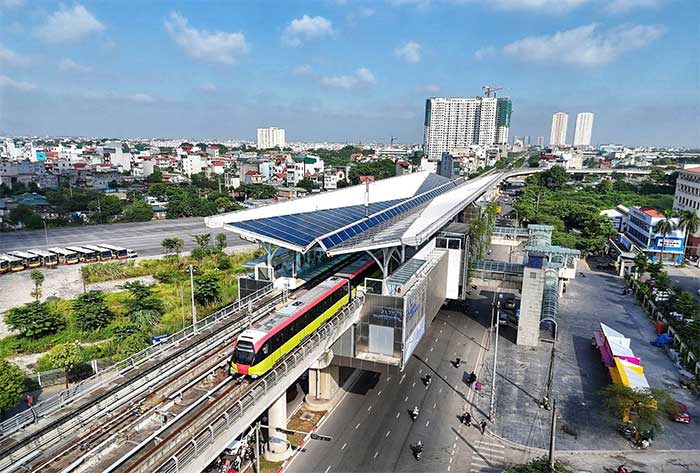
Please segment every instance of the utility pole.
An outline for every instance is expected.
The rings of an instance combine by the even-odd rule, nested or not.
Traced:
[[[194,266],[190,264],[187,268],[189,270],[191,286],[191,303],[192,311],[193,331],[195,335],[197,332],[196,324],[197,322],[197,318],[195,302],[194,295],[194,289],[193,274]]]
[[[42,219],[43,224],[45,232],[45,242],[46,250],[48,251],[49,244],[48,239],[48,233],[46,221]]]
[[[184,292],[181,281],[177,281],[179,282],[180,295],[181,305],[182,326],[183,330],[185,327],[185,318],[184,297]]]
[[[497,359],[498,339],[499,338],[500,304],[503,295],[499,293],[498,296],[495,307],[495,316],[494,320],[495,326],[495,334],[494,351],[493,364],[492,383],[489,416],[489,420],[494,421],[496,380]]]
[[[260,455],[259,441],[260,433],[260,422],[258,421],[256,425],[255,436],[255,444],[256,452],[255,450],[256,464],[256,473],[260,473],[260,463],[259,459]]]
[[[556,430],[556,416],[557,412],[556,405],[556,400],[553,400],[550,437],[549,450],[548,464],[550,473],[556,473],[554,457],[555,444]]]
[[[549,400],[551,395],[551,391],[553,380],[553,369],[555,354],[555,346],[553,342],[548,370],[546,389],[544,397],[540,404],[540,407],[549,410]]]

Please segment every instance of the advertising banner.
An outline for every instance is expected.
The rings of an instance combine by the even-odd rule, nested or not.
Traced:
[[[667,237],[664,245],[663,237],[656,237],[654,249],[661,250],[662,246],[664,247],[664,251],[668,251],[679,250],[683,247],[683,239],[679,238]]]

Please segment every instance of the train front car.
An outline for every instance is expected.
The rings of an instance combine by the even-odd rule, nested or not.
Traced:
[[[349,285],[346,279],[333,276],[327,279],[289,304],[275,311],[270,315],[239,335],[231,364],[231,374],[241,374],[256,378],[270,370],[276,362],[294,350],[304,338],[315,331],[349,301]]]

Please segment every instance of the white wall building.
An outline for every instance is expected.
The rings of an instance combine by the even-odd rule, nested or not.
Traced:
[[[183,174],[190,178],[194,173],[195,174],[201,173],[203,169],[202,157],[197,154],[190,154],[186,155],[181,155],[181,162]]]
[[[455,148],[461,148],[472,145],[482,145],[507,144],[510,125],[510,120],[512,105],[510,98],[482,97],[433,97],[426,100],[424,143],[424,153],[429,161],[438,161],[442,156],[443,151],[451,153]]]
[[[681,170],[678,175],[674,197],[674,202],[673,206],[674,210],[686,210],[695,211],[700,217],[700,167]],[[686,244],[687,252],[691,255],[700,255],[700,228],[698,231],[690,234]]]
[[[568,123],[568,114],[564,112],[558,112],[553,115],[550,135],[550,139],[549,143],[553,146],[562,146],[566,144],[567,129]]]
[[[577,114],[573,146],[590,146],[594,119],[594,114],[590,112],[583,112]]]
[[[267,149],[277,147],[281,149],[286,145],[285,136],[285,131],[283,128],[270,127],[266,128],[257,128],[257,149]]]

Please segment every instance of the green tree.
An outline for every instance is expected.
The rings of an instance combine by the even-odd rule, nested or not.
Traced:
[[[14,407],[21,401],[25,388],[24,384],[25,374],[18,366],[0,357],[0,414],[9,409]]]
[[[654,279],[655,283],[655,287],[660,290],[667,290],[670,286],[670,277],[666,271],[660,271],[655,275]]]
[[[300,187],[305,189],[309,192],[318,187],[314,182],[307,178],[304,178],[297,183],[297,187]]]
[[[229,197],[225,196],[221,196],[214,200],[214,204],[216,207],[218,212],[226,212],[238,209],[238,207]]]
[[[8,218],[8,222],[14,225],[22,226],[28,229],[39,229],[43,228],[43,222],[40,216],[32,210],[29,206],[23,205],[18,205],[10,210]]]
[[[195,285],[195,298],[197,302],[203,305],[209,305],[220,300],[221,297],[220,292],[220,279],[217,273],[210,272],[197,277],[194,279]]]
[[[166,197],[170,186],[164,183],[155,183],[150,186],[148,190],[148,195],[161,199]]]
[[[638,277],[642,277],[647,270],[649,266],[649,262],[647,256],[643,253],[639,253],[635,256],[634,263],[635,267],[638,275]]]
[[[154,166],[153,171],[150,175],[146,177],[146,182],[149,183],[161,183],[162,181],[162,172],[158,166]]]
[[[601,390],[604,408],[612,415],[621,421],[627,419],[636,426],[639,432],[649,431],[660,427],[660,417],[666,415],[667,410],[673,402],[669,394],[664,390],[653,388],[635,389],[619,384],[610,384]]]
[[[688,247],[688,243],[690,234],[697,232],[700,227],[700,218],[697,212],[692,210],[684,210],[679,213],[679,227],[685,231],[684,246],[684,255],[686,252],[686,248]]]
[[[153,286],[144,283],[140,281],[131,281],[124,284],[122,287],[130,293],[130,297],[126,302],[126,304],[129,314],[140,311],[150,311],[155,312],[160,316],[164,311],[162,301],[155,296]],[[143,318],[144,314],[139,314],[139,318]]]
[[[30,273],[29,276],[34,285],[35,286],[30,295],[38,302],[42,295],[42,290],[41,288],[45,280],[45,277],[42,271],[37,269],[33,269]]]
[[[105,301],[105,296],[103,292],[98,290],[93,290],[80,294],[74,301],[72,305],[74,319],[77,326],[80,330],[91,331],[104,327],[113,319],[113,315]]]
[[[149,328],[154,325],[158,322],[160,318],[160,314],[157,310],[147,309],[138,309],[130,312],[129,315],[130,320],[137,326],[143,329]]]
[[[125,338],[119,345],[115,357],[117,360],[121,360],[141,351],[149,345],[147,336],[142,333],[135,333]]]
[[[607,193],[612,191],[613,189],[613,184],[610,180],[604,179],[598,184],[597,188],[600,192]]]
[[[672,306],[674,310],[685,315],[686,317],[697,318],[700,316],[700,304],[696,300],[692,292],[688,291],[682,291],[672,298]]]
[[[140,201],[134,201],[130,204],[125,206],[120,220],[126,222],[143,222],[152,220],[153,216],[153,212],[150,206],[146,202]]]
[[[166,256],[172,253],[175,255],[178,260],[184,246],[184,242],[181,238],[175,237],[169,237],[171,238],[166,238],[162,240],[161,245],[166,251]]]
[[[138,324],[136,324],[130,321],[122,321],[112,326],[112,331],[113,339],[114,343],[118,345],[131,335],[142,332]]]
[[[568,181],[569,177],[563,166],[556,165],[539,174],[538,177],[539,183],[543,186],[551,190],[555,190],[561,188]]]
[[[659,262],[663,265],[664,248],[665,250],[667,236],[673,232],[676,227],[676,223],[672,219],[674,216],[674,212],[671,210],[662,210],[663,218],[656,224],[654,228],[654,232],[663,236],[660,254]]]
[[[88,205],[90,211],[97,212],[99,221],[107,221],[121,213],[123,209],[123,204],[118,197],[111,195],[102,195],[98,194]]]
[[[218,233],[216,236],[216,247],[219,253],[223,252],[227,245],[227,235],[224,233]]]
[[[36,301],[25,305],[13,308],[5,313],[5,321],[11,328],[20,332],[22,336],[34,339],[53,334],[65,327],[65,321],[63,317],[51,310],[47,304]]]
[[[68,390],[69,382],[69,375],[71,370],[80,362],[81,358],[80,348],[77,343],[67,343],[54,346],[48,353],[49,360],[52,365],[59,369],[63,369],[65,374],[65,386]]]

